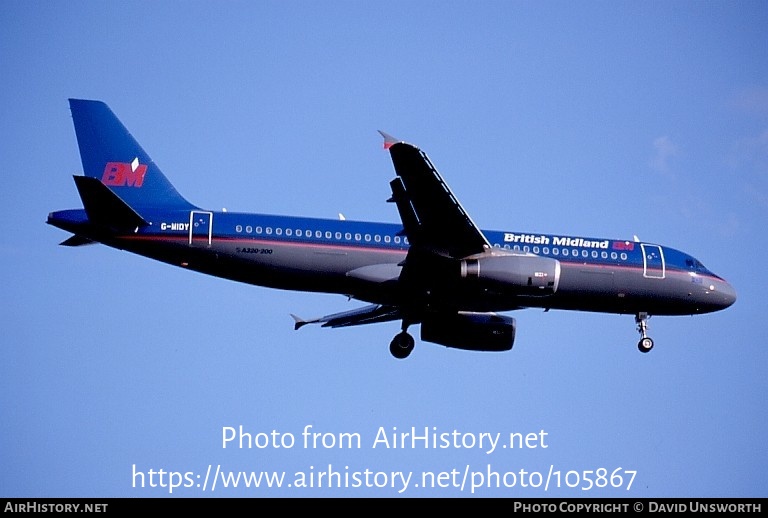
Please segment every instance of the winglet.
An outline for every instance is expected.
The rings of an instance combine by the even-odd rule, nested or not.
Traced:
[[[295,323],[294,325],[294,329],[297,330],[307,323],[307,322],[302,319],[294,314],[290,314],[290,315],[293,319]]]
[[[377,131],[381,134],[384,139],[383,147],[384,149],[388,149],[393,145],[400,142],[402,142],[388,134],[380,130]]]
[[[314,323],[318,322],[320,320],[314,319],[316,320],[305,320],[301,318],[296,315],[291,313],[290,315],[294,320],[295,324],[294,325],[294,330],[297,330],[307,324]]]

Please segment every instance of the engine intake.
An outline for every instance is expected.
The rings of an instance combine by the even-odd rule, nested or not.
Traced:
[[[425,319],[421,325],[421,340],[439,344],[448,347],[466,350],[485,351],[509,351],[513,346],[515,338],[516,327],[515,318],[492,314],[462,312],[457,314],[436,316]]]

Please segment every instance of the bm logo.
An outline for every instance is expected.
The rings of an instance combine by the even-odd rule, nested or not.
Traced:
[[[142,187],[145,175],[147,171],[147,165],[139,164],[138,158],[135,158],[132,163],[110,162],[106,164],[102,178],[102,183],[108,186],[127,186],[139,188]]]

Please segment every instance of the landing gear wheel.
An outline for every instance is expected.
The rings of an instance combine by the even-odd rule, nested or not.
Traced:
[[[414,348],[414,340],[412,336],[403,330],[394,337],[390,344],[390,351],[393,356],[398,359],[404,359],[408,357]]]
[[[654,345],[653,340],[647,336],[647,321],[651,316],[642,311],[635,316],[635,321],[637,325],[637,329],[641,336],[641,338],[637,345],[640,352],[646,353],[650,352]]]
[[[650,337],[646,337],[641,339],[638,343],[638,348],[640,352],[646,353],[650,352],[654,345],[653,341]]]

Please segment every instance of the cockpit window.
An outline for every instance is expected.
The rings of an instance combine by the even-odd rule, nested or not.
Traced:
[[[686,260],[686,265],[690,270],[695,271],[706,271],[707,269],[702,263],[695,259],[691,258],[687,259]]]

